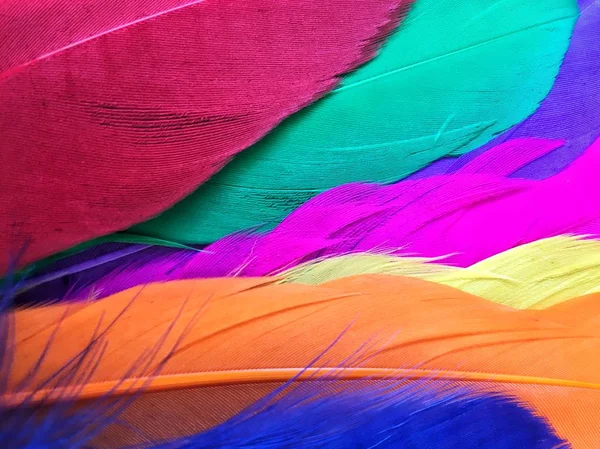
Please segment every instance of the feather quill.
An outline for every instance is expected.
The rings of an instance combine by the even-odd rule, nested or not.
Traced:
[[[98,321],[112,323],[110,327],[100,325],[106,342],[104,355],[77,391],[79,401],[89,401],[107,394],[119,397],[130,383],[140,381],[127,373],[139,354],[154,346],[168,328],[170,333],[156,353],[156,361],[172,351],[158,375],[149,379],[141,395],[131,402],[119,419],[127,425],[118,431],[106,429],[111,447],[122,447],[132,442],[137,427],[155,440],[168,439],[205,430],[209,421],[218,424],[289,379],[302,383],[333,375],[339,381],[371,384],[400,378],[399,386],[413,384],[412,400],[437,391],[443,396],[450,384],[466,388],[472,393],[502,395],[527,408],[546,421],[558,438],[574,449],[586,449],[598,442],[597,415],[600,411],[600,380],[594,356],[598,351],[598,326],[577,326],[581,308],[588,308],[587,320],[598,319],[597,294],[561,304],[559,314],[552,309],[516,311],[446,286],[406,277],[373,275],[342,279],[319,286],[294,284],[278,285],[275,279],[217,279],[156,284],[115,295],[98,302],[71,306],[60,305],[15,311],[15,362],[9,382],[12,387],[36,365],[51,335],[53,345],[46,353],[30,383],[31,388],[73,358],[97,332]],[[196,412],[200,400],[205,395],[213,397],[211,418]],[[338,400],[350,399],[361,392],[350,386]],[[179,439],[182,448],[207,440]],[[186,325],[199,311],[203,311],[194,326]],[[327,390],[318,390],[313,399],[322,399]],[[150,427],[147,422],[148,412],[156,416]],[[375,401],[380,397],[371,390],[368,396]],[[310,401],[306,402],[326,408],[328,404]],[[251,430],[261,435],[262,424]],[[175,340],[179,342],[175,351],[169,349]],[[180,421],[185,423],[183,428],[172,425]],[[9,390],[6,400],[15,401]],[[49,398],[59,393],[53,388]],[[168,413],[171,419],[158,419]],[[448,433],[447,438],[462,436]]]
[[[7,268],[6,256],[26,242],[30,243],[22,263],[34,261],[95,237],[120,230],[154,216],[185,196],[221,168],[234,154],[256,142],[283,119],[330,91],[345,73],[370,59],[410,6],[410,0],[337,0],[326,5],[312,0],[265,2],[253,0],[241,3],[228,0],[137,0],[133,1],[103,0],[76,2],[57,0],[22,1],[6,0],[0,6],[0,127],[3,131],[0,156],[3,173],[0,183],[1,274]],[[347,12],[352,10],[352,20],[347,20]]]
[[[206,244],[230,233],[257,226],[273,227],[297,207],[319,193],[342,184],[359,181],[396,182],[443,156],[463,154],[491,140],[495,135],[520,122],[533,112],[549,91],[557,74],[579,11],[575,0],[542,0],[533,2],[484,0],[418,0],[399,30],[388,40],[377,58],[343,80],[342,84],[322,101],[293,116],[252,148],[241,154],[199,190],[157,218],[133,228],[134,232],[184,243]]]

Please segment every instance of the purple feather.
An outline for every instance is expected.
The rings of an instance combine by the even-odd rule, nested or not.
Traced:
[[[63,298],[76,299],[92,296],[101,297],[135,286],[151,282],[193,278],[241,275],[246,276],[265,276],[311,259],[357,251],[386,250],[399,253],[434,257],[448,255],[447,263],[465,266],[521,244],[564,233],[597,234],[600,228],[600,203],[589,200],[589,195],[597,186],[597,174],[600,170],[600,140],[564,171],[553,177],[541,181],[507,178],[514,171],[560,146],[561,142],[536,139],[520,139],[502,144],[460,168],[453,175],[442,175],[385,186],[374,184],[349,184],[327,191],[300,207],[271,232],[261,235],[254,233],[232,235],[218,241],[199,252],[169,248],[151,248],[136,254],[133,260],[124,260],[109,274],[99,270],[93,277],[90,272],[77,275]],[[29,290],[29,299],[39,301],[45,294],[43,288]]]

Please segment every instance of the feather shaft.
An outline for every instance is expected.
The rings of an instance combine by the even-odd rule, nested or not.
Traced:
[[[125,380],[128,366],[144,348],[154,346],[167,327],[173,326],[173,333],[156,355],[158,361],[200,306],[203,311],[199,321],[189,329],[157,377],[216,372],[224,379],[240,376],[240,371],[259,370],[264,374],[286,372],[288,376],[310,363],[352,323],[350,329],[314,368],[340,368],[346,359],[356,360],[354,368],[380,371],[354,372],[356,376],[405,369],[399,372],[431,382],[430,376],[457,376],[468,372],[461,381],[480,391],[488,389],[517,398],[542,416],[576,449],[585,449],[598,437],[594,424],[600,408],[599,371],[593,363],[598,339],[598,326],[581,326],[571,320],[583,306],[579,300],[562,304],[560,314],[552,309],[516,311],[451,288],[411,278],[384,276],[360,276],[330,282],[322,286],[277,285],[274,279],[217,279],[156,284],[118,294],[99,302],[70,306],[61,305],[16,311],[15,364],[11,379],[11,386],[38,361],[40,352],[59,319],[68,311],[39,370],[38,381],[63,365],[95,331],[89,327],[102,315],[109,323],[115,315],[121,316],[106,333],[107,348],[104,356],[85,384],[90,386]],[[144,396],[162,395],[163,407],[168,401],[170,413],[179,413],[175,400],[181,388],[171,384],[172,390],[145,393],[131,405],[131,419],[144,409]],[[244,383],[196,386],[198,392],[214,388],[271,388],[272,383],[255,378]],[[597,294],[580,299],[587,304],[598,303]],[[285,351],[278,342],[294,348],[293,352]],[[207,374],[196,377],[197,382],[212,377]],[[362,353],[358,360],[354,354],[362,347]],[[587,414],[577,413],[585,405]],[[549,365],[545,356],[554,358]]]

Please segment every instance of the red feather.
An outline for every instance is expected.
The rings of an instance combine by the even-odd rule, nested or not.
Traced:
[[[251,145],[285,118],[333,88],[341,75],[373,57],[378,45],[405,12],[411,0],[204,0],[4,0],[0,5],[0,167],[0,211],[1,255],[14,254],[25,241],[29,242],[24,264],[98,236],[120,230],[156,215],[186,195],[220,169],[233,155]],[[6,269],[6,261],[0,262],[0,273]]]

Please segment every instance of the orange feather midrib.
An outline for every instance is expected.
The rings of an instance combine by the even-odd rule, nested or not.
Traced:
[[[134,394],[139,392],[148,393],[172,390],[232,384],[254,383],[285,382],[296,377],[296,380],[365,380],[370,379],[409,380],[418,379],[504,383],[553,386],[576,388],[583,388],[600,390],[600,383],[594,383],[553,378],[456,371],[445,371],[421,369],[363,368],[342,369],[338,368],[282,368],[272,369],[232,370],[199,373],[160,375],[153,378],[142,377],[116,381],[95,382],[80,386],[39,390],[33,393],[29,392],[11,393],[2,397],[2,403],[10,405],[19,405],[25,398],[29,403],[71,400],[87,400],[107,396],[111,397]]]

